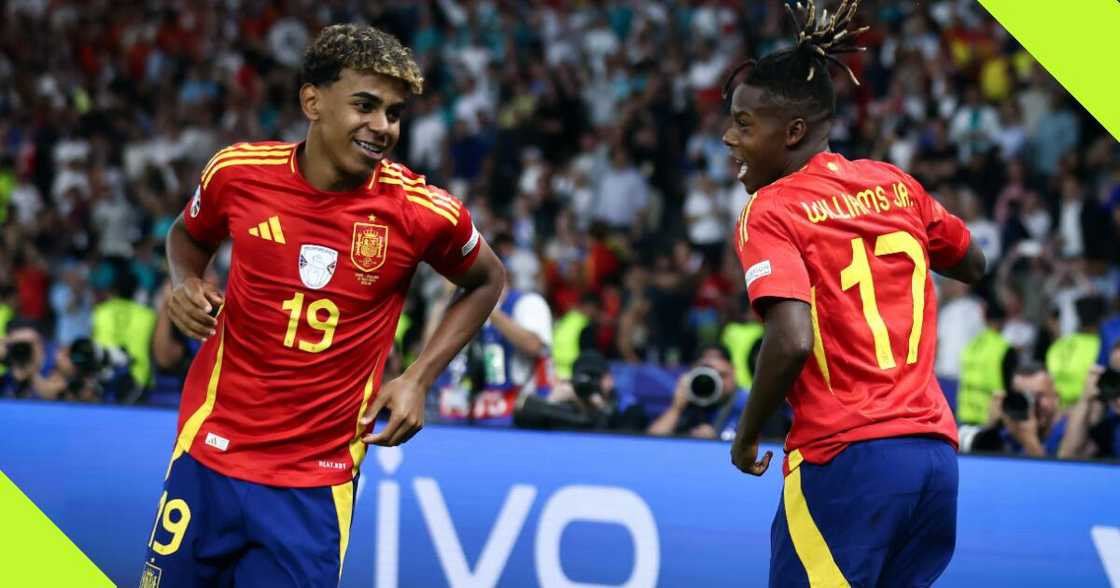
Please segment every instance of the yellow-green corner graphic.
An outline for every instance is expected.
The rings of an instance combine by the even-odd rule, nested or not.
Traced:
[[[1099,121],[1114,138],[1120,141],[1120,99],[1117,95],[1116,82],[1117,33],[1120,29],[1120,0],[1075,0],[1057,3],[1049,0],[978,0],[1013,37]]]
[[[0,586],[49,586],[88,587],[113,586],[113,584],[95,564],[63,533],[53,523],[4,473],[0,471],[0,514],[3,520],[0,530]]]

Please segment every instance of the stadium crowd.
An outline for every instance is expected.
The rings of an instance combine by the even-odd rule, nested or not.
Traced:
[[[598,379],[611,361],[618,390],[627,407],[643,403],[641,382],[671,374],[649,417],[622,410],[616,427],[713,437],[736,418],[750,384],[750,355],[762,331],[746,303],[741,270],[727,239],[747,196],[721,139],[728,117],[720,86],[735,64],[788,43],[789,24],[780,0],[663,2],[457,1],[406,2],[213,0],[8,0],[0,5],[0,318],[5,332],[3,396],[173,404],[195,344],[178,335],[161,309],[167,292],[163,242],[170,225],[196,188],[198,172],[216,150],[240,140],[302,140],[306,126],[296,100],[301,50],[320,27],[332,22],[365,21],[393,33],[412,48],[426,75],[425,92],[410,103],[394,158],[461,198],[509,270],[511,290],[540,293],[552,317],[536,337],[561,382],[582,364]],[[965,219],[989,260],[989,276],[975,289],[941,278],[937,374],[956,406],[965,448],[1068,457],[1115,457],[1120,449],[1120,388],[1100,366],[1120,367],[1120,151],[1115,141],[973,0],[935,0],[920,3],[865,0],[860,19],[872,29],[860,38],[868,50],[847,60],[860,84],[835,70],[839,113],[832,128],[831,147],[847,156],[885,159],[912,173],[947,207]],[[435,272],[418,275],[398,334],[401,362],[416,352],[448,292]],[[703,365],[728,382],[716,421],[690,416],[685,368]],[[552,384],[554,401],[583,402],[566,384]],[[228,264],[228,245],[213,264],[219,282]]]

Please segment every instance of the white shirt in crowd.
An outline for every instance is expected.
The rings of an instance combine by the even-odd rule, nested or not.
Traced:
[[[524,292],[514,305],[510,316],[514,322],[538,336],[547,350],[552,348],[552,316],[550,308],[545,300],[541,295],[534,292]],[[514,382],[525,382],[523,393],[535,392],[536,383],[534,377],[534,370],[538,358],[515,351],[511,359],[510,374]]]
[[[982,332],[985,326],[983,304],[974,296],[961,296],[944,304],[938,314],[938,334],[937,353],[935,363],[935,374],[940,377],[960,379],[961,353],[970,341]]]

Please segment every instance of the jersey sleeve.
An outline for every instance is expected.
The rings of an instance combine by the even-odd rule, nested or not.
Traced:
[[[756,203],[757,200],[779,198],[778,194],[760,191],[747,205],[740,219],[736,237],[737,251],[743,270],[749,298],[757,312],[759,301],[768,297],[810,301],[810,282],[807,268],[797,245],[794,233],[783,217],[783,209],[764,201]]]
[[[971,235],[964,222],[958,217],[949,212],[941,203],[927,193],[920,183],[907,174],[903,174],[905,182],[918,201],[923,217],[928,240],[928,250],[931,266],[935,269],[952,267],[960,261],[966,252],[971,242]]]
[[[212,245],[218,245],[229,236],[228,221],[228,204],[224,194],[231,169],[219,174],[215,163],[221,155],[220,151],[203,170],[198,186],[183,212],[184,223],[188,232],[195,240]]]
[[[426,216],[429,233],[429,245],[425,250],[423,259],[444,276],[455,276],[468,270],[473,264],[481,248],[483,238],[474,226],[469,210],[456,199],[438,188],[428,185],[427,189],[436,202],[452,202],[458,205],[456,213],[448,219],[448,215]]]

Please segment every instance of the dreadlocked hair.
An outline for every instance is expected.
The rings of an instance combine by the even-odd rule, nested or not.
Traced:
[[[747,68],[746,84],[761,88],[794,104],[808,116],[832,117],[835,107],[835,94],[828,70],[829,63],[835,63],[844,69],[854,84],[860,85],[852,69],[835,56],[850,53],[864,51],[865,47],[856,45],[855,38],[870,27],[852,30],[848,28],[858,9],[860,0],[842,0],[840,7],[830,16],[828,9],[819,12],[814,0],[806,0],[805,5],[798,1],[795,8],[786,2],[785,7],[798,31],[794,47],[769,54],[758,60],[748,60],[738,65],[727,78],[723,90],[725,98],[731,93],[733,82],[740,72]]]
[[[301,81],[315,85],[326,85],[338,80],[344,67],[363,73],[376,73],[399,79],[405,83],[413,94],[422,94],[424,78],[410,50],[402,45],[396,37],[368,25],[336,24],[324,28],[305,52],[301,68]]]

